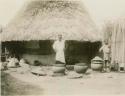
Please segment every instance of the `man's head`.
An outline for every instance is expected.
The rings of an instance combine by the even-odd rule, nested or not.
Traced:
[[[58,36],[58,40],[61,41],[62,39],[62,35],[60,33]]]

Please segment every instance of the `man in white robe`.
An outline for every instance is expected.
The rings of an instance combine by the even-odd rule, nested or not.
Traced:
[[[56,53],[56,58],[55,56],[56,62],[56,64],[61,64],[59,63],[64,64],[65,64],[65,57],[64,53],[65,47],[65,42],[66,41],[62,40],[62,35],[58,35],[58,40],[55,41],[53,45],[53,48]]]

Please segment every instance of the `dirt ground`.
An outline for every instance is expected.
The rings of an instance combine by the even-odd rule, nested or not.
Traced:
[[[24,82],[18,79],[17,79],[10,75],[5,73],[2,73],[1,82],[1,95],[4,96],[9,96],[7,95],[11,96],[15,96],[19,95],[17,96],[24,95],[41,95],[42,93],[42,89],[37,86],[33,86],[33,85],[27,82]]]
[[[9,84],[7,85],[6,86],[5,82],[1,85],[5,87],[2,88],[2,92],[5,96],[10,95],[14,96],[15,95],[29,95],[38,96],[36,95],[43,96],[84,96],[82,95],[89,96],[116,96],[114,95],[118,96],[120,95],[125,96],[125,73],[109,72],[111,73],[103,73],[92,71],[91,74],[87,75],[83,75],[83,77],[78,79],[70,79],[69,80],[68,75],[60,77],[52,77],[52,76],[48,74],[47,76],[37,76],[30,73],[29,72],[25,73],[21,73],[16,70],[16,71],[9,71],[11,70],[3,72],[8,74],[10,75],[2,76],[3,79],[1,79],[5,81]],[[6,80],[3,78],[7,78]],[[70,71],[68,74],[71,73]]]

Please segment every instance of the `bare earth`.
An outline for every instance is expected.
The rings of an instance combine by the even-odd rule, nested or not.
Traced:
[[[25,84],[28,84],[29,86],[26,85],[25,87],[22,87],[22,88],[25,88],[25,93],[23,95],[31,95],[32,94],[33,96],[40,95],[40,96],[88,96],[92,95],[93,96],[115,96],[115,95],[118,96],[119,95],[125,96],[125,73],[116,73],[116,72],[111,72],[111,73],[100,73],[100,72],[91,72],[91,74],[88,75],[83,75],[83,78],[79,78],[79,79],[69,79],[68,76],[62,76],[62,77],[52,77],[53,76],[47,75],[47,76],[37,76],[30,73],[24,73],[24,74],[22,74],[16,71],[6,71],[6,73],[9,73],[12,78],[15,78],[16,81],[18,81],[18,83],[16,84],[15,83],[12,83],[16,85],[13,85],[13,87],[21,87],[21,86],[24,86]],[[23,89],[18,88],[23,92]],[[26,91],[26,89],[31,91]],[[16,96],[18,93],[15,93]],[[10,87],[12,84],[10,84]],[[25,88],[27,86],[27,88]]]

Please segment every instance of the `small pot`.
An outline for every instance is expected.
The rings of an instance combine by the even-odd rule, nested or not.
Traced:
[[[92,69],[95,70],[102,70],[103,65],[102,64],[98,64],[94,63],[96,64],[92,63],[91,66]]]
[[[54,74],[55,73],[65,73],[65,65],[63,64],[54,64],[52,68]]]
[[[78,73],[85,73],[87,71],[88,67],[85,63],[76,63],[78,64],[74,65],[74,70]]]
[[[97,56],[95,58],[91,60],[91,68],[94,70],[102,70],[103,64],[103,59]]]

